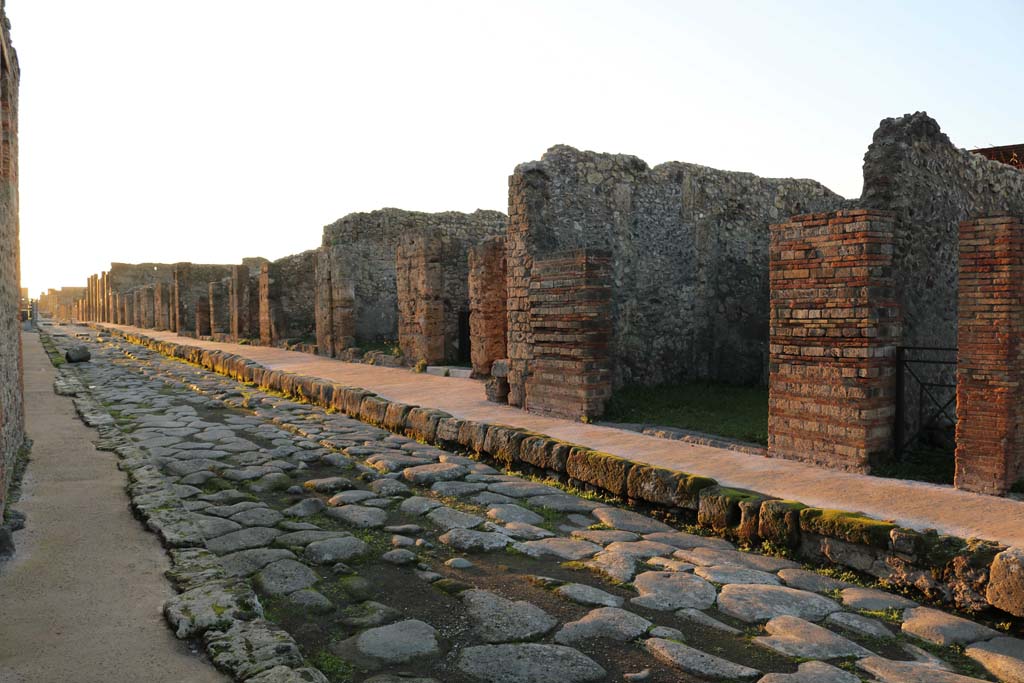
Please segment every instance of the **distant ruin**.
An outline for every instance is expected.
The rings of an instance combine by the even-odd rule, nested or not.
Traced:
[[[399,342],[399,308],[396,260],[399,246],[406,243],[405,259],[414,258],[412,245],[418,237],[420,249],[440,249],[433,257],[444,275],[435,286],[443,288],[436,292],[442,311],[434,322],[444,326],[445,350],[442,355],[447,359],[459,358],[458,341],[452,321],[468,310],[468,248],[490,236],[501,234],[505,230],[506,216],[496,211],[425,213],[388,208],[368,213],[353,213],[324,228],[323,241],[316,258],[316,324],[317,344],[321,354],[340,357],[348,348],[374,342]],[[406,334],[437,335],[432,329],[422,330],[411,309],[407,308],[413,318],[407,318]],[[405,277],[417,277],[410,273],[408,260],[402,264]],[[419,348],[410,337],[406,348]]]

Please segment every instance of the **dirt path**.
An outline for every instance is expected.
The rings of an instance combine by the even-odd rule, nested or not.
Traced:
[[[201,683],[227,680],[175,639],[160,614],[161,605],[173,592],[163,574],[168,561],[156,538],[141,527],[128,508],[124,474],[116,469],[116,457],[92,447],[97,433],[80,423],[71,400],[53,392],[54,370],[34,333],[24,337],[27,430],[35,442],[19,508],[28,514],[27,528],[14,536],[19,550],[14,560],[0,566],[0,679],[3,683],[94,682],[128,681]]]
[[[915,529],[933,528],[946,534],[987,539],[1014,546],[1024,546],[1024,503],[920,482],[881,478],[823,469],[798,462],[760,457],[725,449],[656,438],[628,431],[538,415],[486,401],[481,383],[473,380],[418,374],[402,369],[351,363],[284,349],[187,339],[170,332],[110,325],[116,328],[135,331],[150,337],[233,353],[270,367],[364,388],[395,401],[438,408],[456,416],[479,421],[517,426],[637,461],[711,477],[726,485],[754,490],[820,507],[857,511]]]

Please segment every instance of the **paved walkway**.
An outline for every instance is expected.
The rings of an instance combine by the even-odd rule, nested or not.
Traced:
[[[276,348],[196,340],[165,332],[122,326],[111,326],[159,339],[226,351],[254,360],[270,368],[319,377],[339,383],[365,388],[391,400],[437,408],[462,418],[509,425],[529,429],[637,461],[714,478],[725,485],[747,488],[810,505],[856,511],[916,529],[934,528],[944,533],[992,540],[1024,548],[1024,502],[971,493],[943,486],[826,470],[796,462],[758,457],[729,450],[651,437],[628,431],[542,416],[486,401],[480,381],[432,376],[399,369],[344,362],[315,355]]]
[[[174,593],[162,573],[168,567],[166,557],[154,535],[145,531],[128,509],[124,474],[117,470],[115,455],[93,449],[96,433],[79,422],[71,400],[53,392],[54,371],[35,334],[24,334],[27,429],[35,442],[19,508],[28,514],[26,529],[15,534],[18,551],[14,559],[0,566],[0,680],[4,683],[105,683],[123,681],[213,683],[227,680],[176,640],[161,616],[161,605]]]

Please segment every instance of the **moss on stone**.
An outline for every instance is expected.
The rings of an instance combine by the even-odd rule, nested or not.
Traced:
[[[815,508],[805,508],[800,511],[800,524],[801,530],[847,541],[851,543],[867,545],[882,549],[888,549],[891,531],[896,528],[895,523],[873,519],[857,512]]]

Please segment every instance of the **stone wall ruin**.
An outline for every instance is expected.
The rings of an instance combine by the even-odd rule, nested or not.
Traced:
[[[446,239],[440,229],[428,228],[421,234],[409,236],[399,241],[395,257],[396,287],[398,315],[398,341],[407,362],[413,364],[422,361],[432,364],[469,363],[471,349],[469,277],[469,252],[476,245],[460,239]]]
[[[432,233],[442,242],[442,253],[454,255],[449,267],[461,270],[461,277],[445,278],[452,286],[461,281],[463,288],[468,274],[468,248],[489,236],[501,234],[505,227],[505,216],[499,212],[479,210],[471,214],[455,212],[425,213],[388,208],[368,213],[353,213],[324,228],[322,245],[316,257],[316,322],[319,353],[340,357],[345,350],[360,343],[394,341],[398,338],[398,289],[395,262],[396,253],[401,241]]]
[[[814,461],[827,466],[869,471],[872,462],[888,458],[902,445],[911,445],[919,426],[919,409],[935,410],[930,404],[919,405],[920,390],[916,379],[905,382],[901,395],[879,386],[860,394],[847,393],[845,424],[869,426],[863,442],[847,453],[834,432],[838,413],[817,417],[809,405],[828,392],[851,391],[854,384],[880,382],[888,373],[901,372],[898,363],[887,362],[878,367],[842,367],[859,352],[859,344],[889,352],[945,348],[960,355],[954,364],[915,364],[913,375],[928,383],[958,384],[959,405],[971,411],[957,419],[957,487],[1002,494],[1022,475],[1018,453],[1009,440],[998,448],[979,435],[991,435],[1006,426],[985,411],[1005,404],[1001,377],[1016,376],[1009,348],[1001,359],[978,356],[978,345],[985,347],[976,319],[959,320],[957,307],[975,314],[994,294],[978,295],[977,279],[998,277],[1001,257],[988,259],[979,266],[968,257],[978,248],[994,248],[993,235],[1010,227],[1011,219],[985,222],[984,216],[1024,215],[1024,172],[955,147],[933,119],[922,112],[882,121],[864,160],[864,195],[855,203],[866,216],[891,216],[885,239],[864,230],[846,248],[847,255],[876,258],[891,252],[891,269],[866,261],[851,270],[852,278],[868,277],[856,303],[847,308],[847,329],[833,336],[821,322],[805,321],[805,336],[817,335],[815,355],[797,358],[785,350],[796,345],[780,324],[778,344],[773,338],[772,375],[791,376],[799,370],[809,377],[800,389],[798,381],[772,385],[769,412],[769,455]],[[841,281],[827,287],[828,277],[844,278],[829,249],[795,247],[805,279],[818,281],[824,288],[807,312],[825,316],[843,300],[848,289]],[[890,286],[900,332],[868,339],[864,329],[884,329],[880,313],[891,308],[876,301]],[[773,273],[773,308],[801,278],[786,279],[792,263],[779,251],[779,273]],[[1000,339],[1016,334],[1013,317],[992,311],[986,322]],[[774,226],[780,234],[792,231],[793,224]],[[960,282],[970,282],[971,291],[958,292]],[[830,372],[842,372],[842,379],[823,379]],[[794,224],[818,220],[801,216]],[[979,368],[967,382],[968,368]]]
[[[208,295],[210,282],[218,281],[229,276],[232,266],[185,263],[179,263],[174,266],[173,290],[171,314],[174,319],[175,331],[181,336],[209,336],[209,308]]]
[[[770,179],[673,161],[651,168],[637,157],[580,151],[564,145],[548,149],[540,161],[518,165],[509,182],[509,224],[506,249],[508,313],[509,403],[530,408],[527,387],[535,340],[530,321],[530,281],[534,261],[557,251],[595,248],[611,254],[611,377],[614,388],[629,384],[653,385],[695,379],[758,384],[766,380],[768,309],[768,223],[785,215],[836,208],[845,200],[818,183],[810,180]]]
[[[263,263],[260,268],[258,296],[259,306],[259,336],[261,344],[268,345],[314,343],[316,334],[315,307],[315,284],[314,273],[315,250],[309,250],[299,254],[285,257],[276,261]]]
[[[21,294],[20,289],[18,177],[18,99],[20,72],[16,54],[11,44],[9,26],[2,4],[0,4],[0,109],[0,524],[6,507],[8,486],[25,440],[22,349],[19,315]]]

